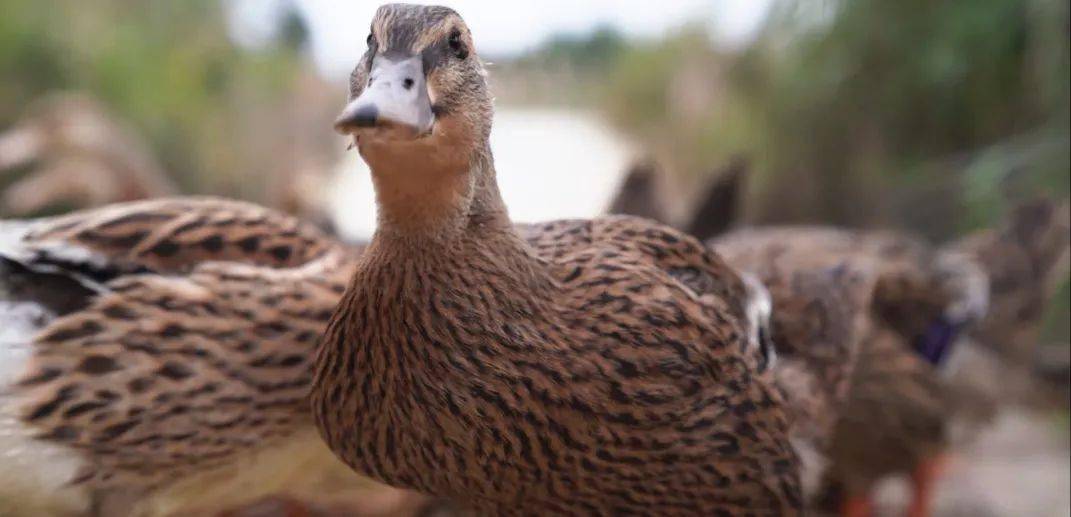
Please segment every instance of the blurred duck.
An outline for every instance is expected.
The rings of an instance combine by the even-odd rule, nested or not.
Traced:
[[[629,168],[606,213],[613,214],[628,215],[650,219],[658,222],[667,223],[670,219],[660,184],[662,175],[655,161],[649,157],[634,162]]]
[[[1052,406],[1067,407],[1068,356],[1066,346],[1056,346],[1057,354],[1040,348],[1038,341],[1055,291],[1067,281],[1069,247],[1069,208],[1066,200],[1058,203],[1045,199],[1036,199],[1014,206],[1006,220],[996,228],[983,230],[945,245],[944,249],[967,256],[980,265],[989,277],[991,286],[990,307],[985,316],[966,333],[966,341],[975,346],[960,346],[947,367],[948,380],[959,390],[973,392],[995,409],[998,405]],[[962,426],[964,432],[978,431],[973,426]],[[1002,382],[994,383],[993,378],[1000,378]]]
[[[947,246],[973,258],[985,269],[991,280],[991,306],[985,318],[970,333],[974,341],[993,351],[1006,362],[1020,366],[1029,365],[1034,359],[1045,310],[1056,291],[1067,280],[1071,247],[1071,217],[1067,200],[1057,203],[1047,199],[1038,199],[1015,206],[1008,220],[997,228],[976,233]]]
[[[772,299],[771,335],[777,351],[776,377],[792,408],[792,440],[803,462],[804,495],[809,500],[816,495],[827,463],[835,425],[846,403],[850,384],[864,336],[870,331],[868,316],[876,275],[867,265],[843,259],[839,263],[826,257],[816,257],[797,248],[771,249],[770,242],[755,234],[737,234],[715,248],[733,266],[752,274],[768,288]]]
[[[706,186],[693,208],[692,215],[678,227],[702,242],[727,231],[737,218],[744,182],[747,178],[748,164],[743,158],[734,158],[726,167],[711,174],[713,178]],[[606,213],[642,217],[669,225],[674,218],[670,213],[679,211],[668,205],[661,187],[664,176],[654,159],[647,158],[637,161],[631,166]]]
[[[768,296],[758,283],[747,282],[692,237],[642,219],[619,217],[553,222],[515,229],[498,192],[489,144],[492,105],[483,67],[464,21],[449,8],[395,4],[381,7],[373,18],[368,50],[351,77],[351,101],[335,126],[352,137],[371,169],[379,206],[379,226],[326,333],[318,357],[312,397],[317,424],[330,447],[353,468],[387,483],[453,499],[486,515],[656,514],[662,515],[799,514],[801,504],[796,458],[789,443],[786,409],[770,371],[773,352],[767,339]]]
[[[743,197],[749,169],[749,162],[741,157],[734,157],[720,170],[714,172],[712,181],[707,184],[705,190],[694,207],[689,221],[682,229],[702,241],[706,241],[727,231],[737,222]]]
[[[290,217],[249,204],[206,198],[177,198],[115,205],[54,218],[0,222],[0,515],[61,515],[91,511],[98,515],[183,513],[184,504],[236,503],[276,491],[290,492],[311,486],[324,491],[330,479],[341,476],[348,491],[362,483],[325,448],[312,427],[306,402],[314,347],[353,269],[355,250],[347,250],[321,232]]]
[[[951,395],[935,369],[946,360],[958,333],[984,316],[988,301],[987,278],[979,266],[961,253],[936,253],[919,241],[897,234],[800,227],[741,230],[711,242],[713,247],[726,255],[730,263],[746,269],[756,269],[759,276],[776,286],[778,271],[850,265],[867,279],[859,284],[873,290],[862,298],[864,321],[857,323],[857,357],[843,383],[830,385],[842,388],[826,407],[834,407],[829,443],[817,455],[829,463],[823,476],[840,490],[835,498],[844,516],[860,516],[869,514],[869,494],[874,484],[891,473],[910,472],[915,490],[910,515],[927,515],[936,466],[946,444],[948,419],[956,412],[959,400]],[[807,316],[787,303],[778,305],[775,297],[774,314]],[[786,345],[807,342],[788,334],[780,337]],[[844,375],[843,366],[833,372]]]
[[[113,203],[174,196],[181,191],[157,160],[150,146],[133,128],[127,126],[98,101],[87,95],[75,93],[58,93],[46,96],[33,104],[19,122],[0,135],[0,173],[15,172],[32,165],[30,172],[16,180],[0,194],[0,213],[23,217],[63,209],[77,209],[97,207]],[[287,167],[269,175],[266,199],[268,205],[310,221],[325,229],[332,229],[330,218],[322,208],[327,184],[325,169],[311,164],[301,167]]]
[[[146,142],[134,131],[112,117],[102,105],[87,95],[66,93],[47,96],[31,106],[24,117],[12,128],[0,135],[0,171],[9,171],[35,162],[41,164],[38,168],[9,186],[0,197],[0,207],[9,214],[22,215],[37,213],[51,207],[93,207],[111,203],[174,195],[178,189],[157,161]]]

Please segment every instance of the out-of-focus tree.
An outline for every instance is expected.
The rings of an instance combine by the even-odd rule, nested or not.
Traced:
[[[489,56],[494,71],[491,75],[492,87],[498,99],[515,104],[548,104],[590,108],[593,99],[599,96],[606,86],[607,74],[616,68],[618,58],[630,48],[628,40],[612,26],[597,27],[591,34],[582,35],[562,33],[551,37],[536,49],[517,58],[508,58],[500,61],[494,56]]]
[[[1001,185],[1028,180],[1067,193],[1068,149],[1068,77],[1067,2],[1049,0],[995,0],[986,2],[857,0],[850,2],[813,1],[782,2],[772,17],[765,37],[740,61],[754,68],[736,76],[742,83],[737,90],[762,116],[762,129],[756,144],[768,152],[767,182],[774,183],[795,172],[809,178],[816,189],[815,204],[802,210],[846,223],[864,215],[836,198],[846,194],[869,194],[915,186],[920,195],[873,207],[923,215],[920,226],[927,220],[948,221],[956,208],[971,207],[973,217],[927,228],[933,236],[992,221],[1001,210],[993,210]],[[935,202],[945,210],[918,210]]]
[[[628,42],[620,32],[609,26],[601,26],[588,35],[562,34],[552,37],[541,46],[539,51],[521,58],[520,62],[528,64],[554,65],[564,63],[579,68],[605,70],[612,67],[616,59],[628,46]]]

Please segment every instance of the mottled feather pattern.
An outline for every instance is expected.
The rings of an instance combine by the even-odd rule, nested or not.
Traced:
[[[715,246],[731,255],[733,264],[766,262],[794,268],[848,268],[861,276],[860,289],[848,298],[855,300],[862,320],[856,325],[857,355],[853,368],[839,371],[840,404],[824,454],[830,459],[826,482],[855,494],[864,494],[881,477],[908,470],[945,447],[948,420],[957,412],[958,399],[936,369],[913,350],[913,341],[935,321],[948,315],[952,306],[976,306],[979,268],[969,261],[959,271],[949,267],[951,257],[912,237],[892,232],[872,232],[806,227],[741,230],[714,242]],[[787,310],[777,311],[778,282],[775,278],[769,285],[775,298],[775,328],[779,328],[778,316],[789,319],[806,313],[783,306]],[[961,255],[951,259],[964,260]]]
[[[355,468],[391,484],[451,496],[493,514],[580,514],[654,512],[664,515],[706,513],[753,515],[792,513],[799,504],[795,455],[789,447],[780,391],[758,370],[759,354],[748,341],[744,285],[732,270],[693,239],[672,229],[634,218],[614,217],[587,221],[562,221],[522,227],[523,244],[509,231],[498,230],[455,246],[425,263],[411,253],[404,262],[390,250],[369,249],[359,274],[372,276],[382,288],[372,292],[359,283],[350,287],[326,336],[319,360],[312,406],[330,445]],[[520,246],[539,259],[536,263],[500,251]],[[671,271],[693,271],[702,282],[681,283]]]
[[[16,259],[32,271],[43,264],[96,278],[102,290],[89,294],[83,306],[48,321],[33,340],[33,354],[26,371],[11,389],[26,424],[39,430],[38,438],[70,447],[86,457],[86,467],[73,482],[99,487],[152,487],[229,461],[234,455],[259,447],[308,424],[306,396],[311,375],[311,353],[352,270],[354,252],[287,216],[244,203],[206,199],[171,199],[119,205],[31,223]],[[73,261],[72,249],[84,250],[92,264]],[[242,245],[255,237],[258,246]]]
[[[19,256],[13,257],[31,267],[55,263],[58,267],[81,268],[106,276],[147,270],[160,273],[183,272],[204,261],[232,261],[268,267],[291,267],[305,263],[323,254],[331,248],[330,239],[313,226],[253,204],[214,198],[176,198],[119,204],[50,219],[40,224],[30,224],[20,243]]]
[[[781,361],[777,368],[778,379],[790,399],[797,418],[794,423],[797,435],[803,434],[819,449],[824,449],[831,437],[832,425],[847,396],[849,380],[856,363],[876,281],[874,269],[837,256],[816,257],[808,250],[786,246],[782,239],[767,239],[761,232],[751,233],[744,231],[710,243],[731,265],[755,274],[769,290],[773,302],[772,337]]]

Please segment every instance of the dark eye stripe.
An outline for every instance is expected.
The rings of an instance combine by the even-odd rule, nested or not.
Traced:
[[[443,64],[444,61],[450,57],[450,51],[447,42],[444,40],[431,45],[424,49],[422,55],[422,59],[426,76],[431,73],[434,69]]]

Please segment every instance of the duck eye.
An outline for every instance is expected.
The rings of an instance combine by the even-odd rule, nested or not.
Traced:
[[[464,59],[468,56],[468,51],[461,39],[461,34],[459,30],[455,29],[450,34],[448,40],[448,44],[452,52],[460,59]]]

